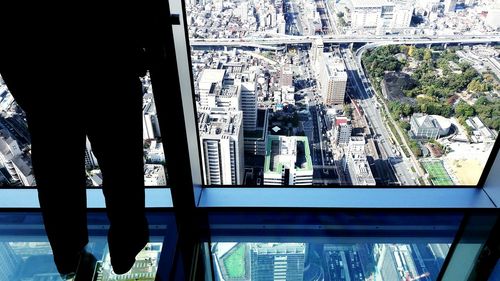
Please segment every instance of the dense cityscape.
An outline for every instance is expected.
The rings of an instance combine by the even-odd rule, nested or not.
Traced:
[[[212,244],[212,250],[214,269],[216,280],[282,280],[299,281],[306,280],[310,281],[381,280],[402,281],[417,280],[435,280],[449,250],[449,244],[424,244],[420,243],[406,244],[362,243],[327,244],[305,243],[237,243],[219,242]]]
[[[335,187],[358,186],[473,186],[478,183],[500,130],[500,20],[500,0],[197,0],[187,0],[186,5],[187,22],[203,179],[206,186],[324,186]],[[215,279],[228,281],[265,280],[319,281],[370,280],[435,280],[451,244],[423,243],[361,243],[327,244],[302,243],[218,242],[210,244]],[[30,136],[23,111],[16,103],[4,82],[0,78],[0,186],[36,186],[30,159]],[[168,186],[163,147],[153,95],[153,88],[149,75],[142,77],[143,95],[144,180],[146,186]],[[26,280],[59,280],[57,275],[38,276],[31,273],[30,262],[43,264],[49,269],[50,248],[48,243],[31,243],[1,242],[0,258],[10,262],[12,272],[5,273],[8,267],[2,266],[0,276],[22,276]],[[153,243],[141,256],[130,277],[120,279],[111,272],[108,254],[103,249],[94,280],[152,280],[162,244]],[[87,140],[86,167],[89,186],[100,186],[103,178],[90,144]],[[29,259],[37,254],[41,260]]]
[[[500,113],[498,100],[500,69],[496,14],[500,15],[499,1],[374,0],[367,2],[353,0],[325,1],[290,0],[216,1],[190,1],[186,7],[200,139],[203,177],[205,185],[243,185],[248,186],[313,185],[320,186],[477,185],[498,133]],[[30,138],[23,111],[17,105],[5,84],[0,81],[0,183],[6,186],[36,186],[30,159]],[[142,77],[144,92],[143,122],[145,186],[166,186],[165,160],[150,78]],[[87,141],[86,158],[88,185],[101,186],[102,178],[97,161],[92,152],[91,144]]]
[[[477,184],[492,149],[500,128],[498,91],[500,71],[497,24],[494,18],[500,7],[498,1],[397,1],[376,0],[370,1],[279,1],[262,0],[258,1],[191,1],[186,8],[191,48],[191,57],[197,106],[204,181],[207,185],[283,186],[296,185],[338,186],[436,185],[448,186]]]

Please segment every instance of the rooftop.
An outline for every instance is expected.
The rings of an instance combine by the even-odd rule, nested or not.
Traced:
[[[291,136],[289,137],[285,136],[269,135],[266,147],[266,154],[264,166],[264,172],[269,173],[281,173],[284,167],[300,171],[312,170],[312,161],[307,137],[303,136]]]
[[[385,0],[350,0],[351,3],[353,7],[373,7],[390,6],[395,5]]]
[[[224,108],[202,108],[198,111],[198,115],[199,131],[201,136],[206,135],[216,135],[221,136],[238,135],[242,122],[242,111],[235,111]]]
[[[323,55],[326,62],[327,72],[328,70],[328,76],[331,77],[345,78],[347,81],[347,75],[345,66],[344,61],[333,53],[324,53]]]

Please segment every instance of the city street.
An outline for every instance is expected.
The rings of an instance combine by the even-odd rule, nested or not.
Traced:
[[[390,166],[392,166],[401,185],[417,185],[416,176],[410,169],[411,165],[410,160],[404,157],[396,146],[391,143],[391,137],[389,132],[385,125],[379,110],[380,106],[374,95],[369,81],[361,68],[359,68],[353,56],[353,53],[348,49],[343,49],[342,54],[346,63],[347,70],[350,75],[351,84],[356,88],[357,95],[352,98],[361,100],[359,103],[362,108],[367,119],[370,127],[373,131],[374,139],[381,152],[381,156],[383,160],[387,160]],[[389,174],[393,171],[387,171]]]

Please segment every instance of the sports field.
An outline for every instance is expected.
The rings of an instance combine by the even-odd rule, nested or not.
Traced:
[[[446,170],[441,160],[437,160],[433,161],[422,161],[421,163],[424,168],[429,175],[429,178],[433,184],[434,185],[454,185],[454,184]]]

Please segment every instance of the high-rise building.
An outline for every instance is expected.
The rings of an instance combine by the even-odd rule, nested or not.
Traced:
[[[0,280],[15,280],[15,276],[16,272],[19,267],[20,263],[22,262],[21,258],[16,255],[10,246],[8,242],[0,242]]]
[[[166,178],[165,171],[163,165],[157,164],[145,164],[144,167],[144,185],[147,186],[165,186],[166,184]]]
[[[352,185],[366,186],[375,185],[376,183],[369,165],[366,155],[365,146],[365,142],[364,137],[350,137],[347,150],[344,161],[344,172],[349,174],[351,181]]]
[[[268,134],[267,130],[269,122],[269,113],[267,109],[259,109],[257,112],[257,121],[256,130],[252,131],[244,131],[244,146],[245,152],[254,155],[258,155],[265,156],[266,150],[267,138]]]
[[[199,83],[200,106],[212,108],[218,107],[231,108],[232,110],[243,111],[243,129],[247,131],[252,131],[256,129],[257,115],[257,71],[254,69],[242,74],[243,64],[223,65],[228,69],[205,69],[202,74]]]
[[[21,184],[25,186],[31,186],[35,185],[35,181],[31,166],[31,160],[29,156],[22,151],[18,143],[5,128],[0,131],[0,165],[5,167],[11,178],[10,181],[11,184]]]
[[[335,120],[333,131],[333,136],[335,144],[345,146],[349,144],[349,140],[351,136],[352,129],[351,120],[347,117],[336,117]]]
[[[373,29],[378,28],[387,24],[386,22],[392,20],[393,12],[394,8],[394,4],[389,2],[385,0],[350,0],[351,20],[351,29]]]
[[[307,137],[299,136],[276,136],[272,135],[268,136],[264,166],[264,185],[312,185],[313,175],[313,169],[308,140]]]
[[[379,258],[377,264],[377,272],[378,272],[376,280],[401,280],[402,276],[400,276],[398,270],[396,260],[390,245],[386,244],[378,244]]]
[[[165,156],[162,142],[156,141],[157,140],[152,140],[149,147],[146,152],[146,163],[151,164],[161,164],[165,162]]]
[[[98,162],[92,150],[91,144],[88,138],[86,136],[86,140],[85,159],[85,165],[86,169],[90,170],[94,169],[98,167]]]
[[[257,83],[255,80],[252,82],[241,82],[241,109],[243,112],[243,127],[245,131],[252,131],[256,130],[257,122]]]
[[[244,169],[244,146],[242,124],[242,112],[229,109],[230,108],[200,108],[198,111],[198,120],[200,139],[200,143],[202,147],[202,163],[204,182],[209,185],[240,185],[243,183]]]
[[[158,138],[160,137],[160,132],[158,119],[154,102],[150,102],[146,103],[143,107],[143,138],[144,140],[148,140]]]
[[[334,105],[343,104],[346,90],[347,82],[347,75],[345,65],[342,59],[336,56],[332,53],[323,53],[323,60],[319,63],[321,63],[320,81],[321,93],[323,100],[324,104],[329,105]]]
[[[394,7],[393,16],[389,26],[391,30],[406,28],[410,27],[411,21],[413,14],[415,2],[414,0],[393,0],[389,2],[394,3]]]
[[[488,11],[488,13],[486,17],[486,24],[496,29],[500,27],[500,21],[498,20],[500,16],[500,0],[495,0],[494,4],[492,6]]]
[[[457,0],[445,0],[444,3],[444,13],[450,13],[455,12],[456,4],[457,4]]]
[[[304,277],[304,263],[306,254],[306,247],[305,243],[254,243],[250,245],[251,273],[251,280],[256,281],[302,281]]]
[[[321,37],[319,37],[313,41],[311,46],[310,53],[310,60],[314,70],[317,75],[318,76],[319,76],[322,70],[322,65],[324,49],[324,43]]]
[[[280,81],[280,87],[291,87],[293,84],[293,72],[290,66],[285,66],[281,68]]]

